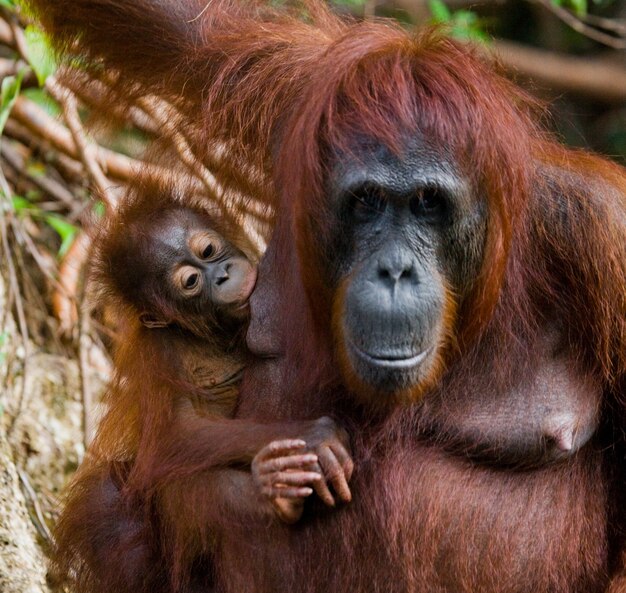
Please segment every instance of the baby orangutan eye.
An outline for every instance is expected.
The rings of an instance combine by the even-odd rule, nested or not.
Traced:
[[[174,282],[176,287],[180,289],[184,296],[195,296],[201,291],[202,285],[202,276],[198,269],[192,266],[183,266],[176,271],[174,275]]]
[[[205,261],[213,259],[221,252],[222,246],[220,238],[210,231],[202,231],[193,235],[189,241],[190,248],[194,255],[200,259]]]
[[[192,289],[197,285],[199,276],[197,273],[195,273],[188,275],[184,280],[184,288],[188,290]]]
[[[211,257],[214,253],[215,249],[212,243],[208,243],[207,245],[202,252],[201,257],[202,255],[202,259],[207,259]]]

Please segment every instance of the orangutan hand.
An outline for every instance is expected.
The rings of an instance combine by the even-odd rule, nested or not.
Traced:
[[[305,452],[307,442],[297,439],[276,440],[266,446],[254,457],[251,467],[253,479],[262,496],[268,500],[281,520],[287,523],[294,523],[301,517],[304,505],[304,500],[313,493],[313,486],[323,479],[321,472],[317,470],[319,460],[317,454]]]
[[[331,486],[335,494],[342,502],[351,502],[352,496],[348,483],[352,475],[354,466],[349,449],[349,441],[347,432],[336,424],[334,420],[329,417],[322,417],[312,422],[311,430],[302,435],[302,439],[306,442],[306,450],[317,455],[318,461],[312,468],[323,477],[311,485],[320,498],[329,506],[335,506],[335,498],[330,488]]]

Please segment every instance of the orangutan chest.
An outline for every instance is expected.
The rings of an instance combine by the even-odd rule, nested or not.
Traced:
[[[228,575],[235,575],[224,591],[233,593],[245,590],[298,593],[342,592],[359,593],[599,593],[605,590],[608,552],[605,484],[600,453],[584,449],[566,463],[528,472],[497,471],[456,458],[436,448],[413,445],[409,447],[383,447],[384,455],[367,455],[355,448],[356,468],[351,484],[354,499],[349,504],[333,509],[311,499],[302,520],[294,525],[248,525],[240,531],[230,529],[224,536],[220,562]]]
[[[360,542],[372,542],[369,550],[360,552],[362,567],[382,550],[400,591],[480,592],[590,592],[603,590],[607,559],[606,495],[600,455],[592,450],[585,450],[565,463],[533,471],[495,470],[452,457],[433,447],[399,451],[371,461],[355,479],[354,488],[355,506],[346,513],[346,531],[361,532]],[[378,573],[370,574],[370,582],[378,582]],[[373,588],[364,587],[364,591],[377,590],[378,584]],[[397,591],[393,584],[387,591]]]

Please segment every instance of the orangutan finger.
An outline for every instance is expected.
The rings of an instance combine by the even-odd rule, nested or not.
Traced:
[[[322,479],[321,473],[314,471],[287,471],[283,472],[272,472],[265,474],[258,475],[258,483],[263,487],[280,487],[284,485],[292,486],[293,485],[299,486],[304,485],[310,485]]]
[[[308,454],[283,456],[264,461],[258,462],[256,465],[258,473],[267,473],[285,470],[286,469],[302,469],[318,462],[317,454],[307,453]]]
[[[273,441],[261,449],[256,456],[260,460],[264,460],[276,457],[289,455],[293,451],[302,449],[306,447],[306,442],[300,439],[287,439],[281,440]]]
[[[326,479],[324,472],[319,464],[316,466],[316,471],[321,475],[321,479],[313,483],[312,484],[313,489],[324,503],[328,506],[335,507],[335,501],[333,496],[327,484]]]
[[[346,449],[341,443],[336,443],[334,442],[329,444],[329,447],[335,455],[337,459],[341,465],[343,469],[346,480],[349,482],[352,476],[354,469],[354,463],[351,456]]]
[[[291,472],[279,472],[268,475],[267,477],[274,485],[279,486],[283,485],[288,486],[302,486],[311,484],[322,479],[322,474],[315,472],[308,472],[304,471],[300,472],[295,471]],[[263,477],[261,481],[265,481]]]
[[[281,488],[291,486],[307,486],[311,487],[317,482],[322,479],[322,475],[317,472],[297,472],[277,472],[261,475],[258,479],[258,483],[261,488]]]
[[[342,465],[340,464],[335,455],[328,447],[322,447],[318,452],[319,462],[323,470],[324,476],[327,482],[330,482],[339,498],[345,502],[350,502],[352,498],[351,494]]]
[[[299,499],[308,497],[313,493],[313,489],[309,487],[264,487],[261,492],[265,497],[272,499],[280,498],[291,499]]]

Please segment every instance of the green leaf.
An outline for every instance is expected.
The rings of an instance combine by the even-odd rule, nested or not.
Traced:
[[[27,211],[38,210],[30,201],[25,198],[15,194],[12,198],[12,202],[13,210],[17,213],[22,213]]]
[[[454,13],[452,18],[452,22],[460,27],[469,28],[478,25],[478,16],[474,13],[470,11],[464,10],[459,10]]]
[[[36,75],[40,86],[44,86],[46,79],[56,71],[57,66],[53,50],[44,32],[30,24],[25,31],[25,37],[27,49],[27,57],[29,63]]]
[[[334,0],[334,3],[339,6],[358,7],[362,6],[365,2],[365,0]]]
[[[482,22],[480,18],[475,12],[468,10],[458,10],[452,13],[442,0],[429,0],[429,6],[432,16],[432,22],[438,24],[448,24],[447,32],[453,37],[462,40],[466,40],[477,41],[483,43],[489,43],[489,38],[482,28]]]
[[[41,201],[43,194],[41,190],[37,189],[30,189],[28,190],[27,190],[24,196],[28,201],[32,203]]]
[[[42,88],[31,87],[23,90],[21,94],[29,99],[45,110],[50,116],[55,117],[59,116],[61,113],[61,109],[57,102]]]
[[[442,0],[429,0],[428,4],[432,16],[435,23],[448,23],[451,19],[452,15],[449,9]]]
[[[464,10],[457,10],[452,16],[452,24],[451,35],[457,39],[488,43],[489,38],[481,28],[481,20],[475,12]]]
[[[57,215],[47,215],[45,218],[46,223],[58,233],[61,239],[61,245],[58,253],[59,257],[63,257],[67,252],[72,244],[78,232],[78,228]]]
[[[3,7],[10,9],[14,9],[15,8],[15,4],[14,0],[0,0],[0,6]]]
[[[570,8],[574,11],[577,16],[582,16],[586,15],[587,11],[587,0],[566,0],[566,6]]]
[[[19,95],[25,70],[20,70],[17,75],[4,78],[0,87],[0,135],[1,135],[12,108]]]
[[[47,170],[45,165],[43,163],[36,161],[29,161],[26,165],[26,171],[29,176],[36,177],[41,177],[45,176]]]

